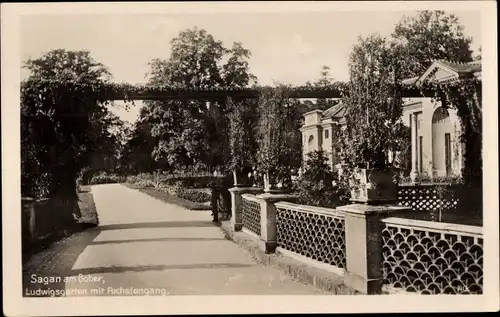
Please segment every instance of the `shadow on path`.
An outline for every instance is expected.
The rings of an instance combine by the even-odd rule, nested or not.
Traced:
[[[124,240],[110,240],[96,241],[97,236],[103,231],[145,228],[191,228],[214,227],[214,223],[209,220],[175,221],[157,221],[148,222],[126,223],[114,223],[110,221],[103,225],[95,226],[74,234],[55,243],[45,250],[34,255],[32,259],[23,267],[23,297],[63,297],[71,295],[65,293],[66,287],[70,287],[74,281],[64,278],[81,275],[98,274],[118,274],[130,272],[140,272],[170,270],[216,269],[235,268],[246,268],[255,266],[255,264],[235,263],[198,263],[163,265],[102,266],[77,269],[72,269],[80,256],[88,246],[97,245],[105,245],[122,244],[139,242],[184,241],[224,241],[224,238],[210,237],[168,237],[135,239],[135,236],[129,237],[123,235]],[[118,236],[122,236],[119,232]]]
[[[103,225],[91,230],[101,230],[99,231],[112,230],[130,229],[139,228],[162,228],[185,227],[215,227],[214,223],[210,221],[166,221],[162,222],[153,222],[131,223],[117,224]]]
[[[80,255],[93,240],[98,236],[100,232],[96,230],[91,229],[86,231],[76,233],[69,237],[53,244],[50,248],[33,256],[23,269],[23,296],[36,297],[50,297],[48,296],[59,297],[64,296],[63,292],[66,285],[64,281],[65,277],[70,275],[73,266]]]
[[[117,240],[113,240],[95,241],[90,244],[94,245],[117,244],[127,243],[144,242],[150,242],[173,241],[177,241],[182,242],[191,241],[195,242],[198,241],[223,241],[227,239],[223,238],[195,238],[187,237],[185,238],[161,238],[139,239],[131,239]]]
[[[90,274],[121,273],[136,272],[155,271],[159,271],[172,269],[214,269],[237,268],[254,267],[255,265],[251,264],[229,263],[208,263],[206,264],[190,264],[168,265],[151,265],[129,266],[121,266],[99,267],[71,270],[69,275]]]

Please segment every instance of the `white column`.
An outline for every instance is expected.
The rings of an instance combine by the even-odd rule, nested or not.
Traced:
[[[411,120],[410,124],[411,130],[411,174],[410,172],[411,181],[414,182],[418,173],[417,169],[418,161],[417,151],[418,147],[417,121],[417,115],[415,112],[411,114]]]

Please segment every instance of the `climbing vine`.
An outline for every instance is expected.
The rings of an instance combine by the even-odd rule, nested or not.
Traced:
[[[89,165],[91,153],[102,150],[109,146],[112,139],[108,128],[116,123],[117,119],[107,108],[110,103],[107,98],[109,91],[104,81],[98,78],[69,81],[63,79],[59,80],[47,80],[33,76],[21,83],[21,153],[22,175],[22,194],[28,196],[76,196],[76,181],[80,172]]]
[[[482,122],[481,93],[482,86],[480,80],[473,76],[450,82],[445,82],[425,81],[420,88],[423,91],[429,91],[433,92],[433,99],[435,102],[440,101],[443,107],[455,109],[460,120],[461,130],[461,141],[465,143],[464,164],[462,171],[462,176],[465,184],[476,186],[482,184]]]

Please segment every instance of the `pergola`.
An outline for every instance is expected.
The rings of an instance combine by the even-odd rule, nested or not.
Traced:
[[[262,89],[273,87],[237,88],[216,88],[210,89],[156,88],[125,86],[112,88],[108,95],[108,100],[186,100],[193,99],[209,101],[220,100],[224,100],[229,97],[232,98],[258,98]],[[311,87],[305,86],[291,87],[287,89],[287,96],[290,98],[340,98],[347,93],[346,86],[337,85],[330,87]],[[433,91],[424,91],[414,86],[402,86],[399,90],[402,97],[406,98],[427,97],[435,96]]]

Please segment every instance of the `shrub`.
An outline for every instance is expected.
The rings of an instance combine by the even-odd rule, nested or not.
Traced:
[[[177,181],[170,184],[160,183],[155,189],[168,194],[194,202],[202,203],[210,201],[211,195],[205,192],[200,191],[195,189],[187,189],[183,186],[181,182]]]
[[[143,173],[142,173],[135,176],[128,176],[126,180],[128,183],[141,187],[154,187],[154,183],[153,174]]]
[[[124,181],[124,177],[114,174],[109,174],[105,172],[104,172],[93,175],[89,182],[89,184],[97,184],[116,183],[120,183]]]
[[[161,183],[163,187],[174,186],[180,186],[180,187],[197,189],[200,188],[208,188],[214,182],[218,181],[221,177],[214,176],[207,174],[196,175],[183,173],[181,174],[165,174],[157,173],[151,174],[147,173],[143,173],[135,176],[128,176],[126,181],[131,184],[142,187],[152,187],[159,188]]]
[[[82,169],[78,175],[77,181],[77,185],[88,185],[90,182],[92,177],[95,173],[95,172],[91,167],[87,167],[83,169]]]
[[[295,188],[298,195],[298,202],[302,204],[325,207],[334,207],[346,203],[349,197],[349,191],[344,181],[338,178],[335,172],[333,172],[327,163],[327,159],[322,151],[314,151],[308,155],[303,167],[304,171],[296,183]]]
[[[438,176],[427,173],[424,172],[417,175],[415,179],[416,184],[421,183],[444,184],[463,184],[463,180],[461,176],[459,175],[454,175],[454,174],[447,176]],[[401,177],[400,180],[401,183],[411,183],[411,179],[410,175],[405,177]]]
[[[211,195],[205,192],[194,190],[183,190],[185,191],[180,191],[177,196],[184,199],[194,202],[200,203],[209,202],[211,199]]]
[[[212,176],[186,176],[188,177],[182,176],[184,177],[176,177],[168,178],[163,182],[170,183],[180,183],[183,187],[188,188],[207,188],[214,181],[216,177]]]
[[[158,184],[157,185],[155,188],[156,189],[163,192],[176,196],[180,195],[178,194],[180,193],[185,190],[185,189],[180,182],[173,182],[169,184],[167,183],[162,182]]]

